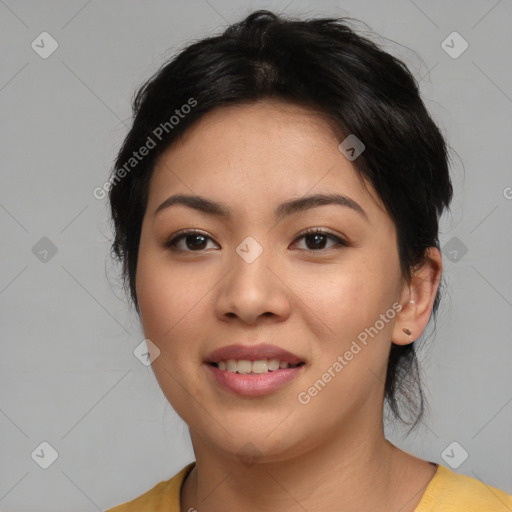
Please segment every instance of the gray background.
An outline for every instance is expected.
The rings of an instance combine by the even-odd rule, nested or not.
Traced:
[[[435,336],[422,346],[421,354],[431,413],[418,431],[405,439],[401,427],[386,426],[390,440],[420,457],[448,465],[442,454],[454,440],[470,455],[456,470],[512,493],[512,378],[510,373],[512,348],[512,187],[512,65],[512,1],[327,1],[239,2],[234,8],[228,0],[160,1],[30,1],[0,0],[1,69],[0,74],[2,188],[0,192],[0,218],[2,227],[0,291],[1,330],[0,393],[0,509],[4,511],[55,510],[91,511],[104,509],[137,496],[179,470],[194,458],[186,427],[168,405],[151,372],[132,353],[143,337],[137,318],[120,291],[117,269],[108,260],[110,232],[106,201],[93,198],[93,190],[104,183],[131,119],[130,100],[135,89],[186,42],[214,33],[256,8],[269,8],[299,16],[346,15],[361,19],[380,35],[387,50],[404,59],[420,81],[425,102],[453,146],[453,177],[456,193],[451,214],[443,218],[442,231],[447,289]],[[455,30],[470,44],[457,59],[449,55],[440,44]],[[58,458],[45,470],[30,455],[44,440],[58,452]],[[45,30],[60,46],[45,60],[30,45]],[[453,51],[461,48],[461,40],[449,41]],[[48,246],[47,236],[58,250],[54,256]],[[451,458],[461,457],[462,450],[456,445]]]

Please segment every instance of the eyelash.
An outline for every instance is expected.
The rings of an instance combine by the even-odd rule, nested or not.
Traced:
[[[200,253],[205,251],[202,249],[197,251],[176,249],[175,247],[176,243],[182,239],[192,235],[201,235],[211,240],[211,238],[200,230],[185,230],[175,235],[165,242],[165,247],[170,250],[177,252],[186,252],[191,253],[196,252]],[[309,228],[297,236],[294,242],[309,235],[314,235],[316,234],[323,235],[332,240],[336,241],[338,246],[345,247],[349,245],[347,241],[326,230],[315,228]],[[323,253],[333,248],[329,248],[327,249],[321,249],[317,250],[309,249],[301,249],[311,253]]]

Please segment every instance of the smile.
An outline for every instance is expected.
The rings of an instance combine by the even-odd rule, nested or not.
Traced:
[[[291,381],[299,376],[305,367],[305,363],[302,362],[295,365],[288,364],[290,363],[277,361],[281,367],[274,369],[276,365],[276,360],[257,360],[253,361],[247,360],[229,360],[216,363],[208,363],[204,366],[208,369],[209,378],[213,386],[231,394],[241,397],[255,397],[269,395],[279,390]],[[225,365],[226,369],[222,369]]]
[[[209,363],[215,366],[220,370],[241,374],[262,374],[275,371],[281,369],[294,368],[304,364],[302,362],[294,365],[276,358],[271,359],[264,359],[252,361],[243,359],[237,360],[232,359],[226,360],[222,360],[216,363]]]

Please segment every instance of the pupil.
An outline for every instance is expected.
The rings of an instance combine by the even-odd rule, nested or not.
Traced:
[[[189,245],[189,249],[192,248],[199,248],[199,249],[203,248],[203,245],[205,245],[205,238],[203,235],[197,234],[195,235],[190,235],[187,237],[188,241],[191,239],[197,239],[203,239],[198,243],[194,244],[194,243],[191,244],[187,243],[188,247]]]
[[[325,241],[325,235],[319,234],[311,234],[313,235],[308,235],[307,238],[309,240],[313,239],[312,238],[316,240],[316,242],[321,242],[318,244],[319,243],[314,243],[312,248],[319,248],[319,246],[322,246]],[[311,248],[308,243],[308,248]]]

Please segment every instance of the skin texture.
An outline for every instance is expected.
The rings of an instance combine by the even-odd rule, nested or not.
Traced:
[[[160,157],[151,179],[147,208],[142,227],[136,282],[143,332],[161,351],[152,366],[163,393],[189,427],[197,464],[183,485],[181,511],[191,508],[213,512],[229,509],[249,511],[292,510],[413,511],[435,471],[434,466],[395,447],[383,437],[382,416],[385,374],[391,342],[404,345],[419,337],[428,322],[441,274],[441,257],[437,248],[430,249],[424,264],[408,283],[401,275],[394,224],[371,185],[363,182],[338,147],[341,141],[319,115],[298,106],[267,100],[217,109],[203,117]],[[250,398],[233,395],[216,385],[203,361],[212,350],[236,343],[246,344],[271,343],[297,354],[306,363],[298,377],[270,395]],[[360,332],[372,325],[396,303],[403,307],[306,406],[297,401],[298,394],[308,389],[349,348]],[[364,209],[366,217],[347,207],[329,204],[293,214],[276,222],[273,209],[282,202],[307,195],[334,192],[348,196]],[[233,211],[232,218],[221,219],[178,204],[154,214],[156,208],[172,194],[196,194],[225,204]],[[164,245],[176,232],[196,228],[209,237],[198,251],[196,238],[180,239],[174,252]],[[319,249],[314,239],[301,237],[301,232],[312,226],[328,230],[348,243],[346,247],[327,237]],[[263,249],[261,256],[248,264],[235,250],[250,235]],[[247,467],[239,455],[248,441],[257,448],[259,459]]]

